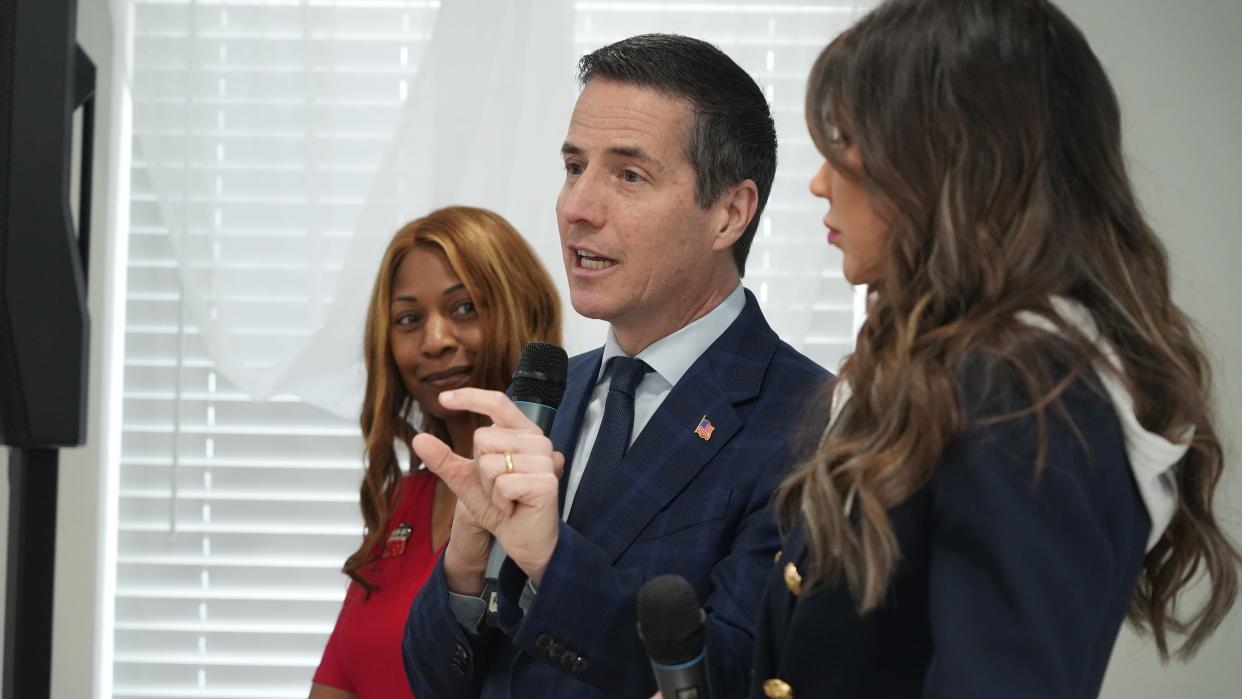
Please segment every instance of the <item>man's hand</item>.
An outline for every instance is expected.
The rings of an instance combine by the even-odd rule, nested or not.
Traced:
[[[481,594],[485,585],[484,574],[488,557],[493,540],[491,533],[477,523],[466,508],[460,502],[456,504],[450,536],[450,542],[445,551],[445,571],[449,590],[457,594],[468,596],[477,596]]]
[[[484,573],[488,556],[493,540],[491,533],[476,521],[459,499],[456,504],[448,542],[443,557],[446,580],[449,591],[466,596],[476,596],[482,593],[484,585]],[[414,436],[413,448],[425,464],[442,462],[450,457],[457,458],[445,443],[432,435],[424,433]]]
[[[480,579],[486,560],[486,548],[478,558],[478,531],[471,532],[471,527],[481,527],[495,535],[509,557],[538,585],[557,542],[559,522],[558,507],[558,477],[564,462],[564,456],[553,451],[551,441],[501,392],[466,388],[442,393],[439,402],[446,408],[473,412],[491,417],[494,424],[474,432],[474,460],[455,455],[440,440],[426,434],[415,437],[414,448],[419,457],[457,495],[460,514],[455,512],[454,529],[450,536],[450,548],[457,537],[457,521],[463,521],[468,541],[453,552],[453,575],[462,574],[458,581],[468,590]],[[447,549],[445,558],[446,574],[450,574],[450,557]]]

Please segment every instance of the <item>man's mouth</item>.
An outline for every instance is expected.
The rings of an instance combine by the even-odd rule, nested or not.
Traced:
[[[574,250],[577,260],[578,266],[584,269],[593,270],[601,270],[606,269],[617,264],[617,261],[579,249]]]

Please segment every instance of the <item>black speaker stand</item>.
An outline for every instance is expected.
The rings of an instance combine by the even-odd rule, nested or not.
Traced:
[[[55,449],[10,448],[8,465],[10,490],[6,601],[5,614],[3,699],[44,699],[50,696],[54,573],[59,451]]]

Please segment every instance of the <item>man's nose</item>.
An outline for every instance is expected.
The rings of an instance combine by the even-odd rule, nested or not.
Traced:
[[[592,228],[602,228],[605,220],[604,212],[605,210],[603,192],[604,183],[592,171],[586,170],[582,175],[566,183],[562,190],[558,203],[558,215],[568,224],[583,224]]]

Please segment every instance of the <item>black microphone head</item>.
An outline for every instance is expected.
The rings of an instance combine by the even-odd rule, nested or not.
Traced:
[[[568,360],[566,350],[554,344],[539,342],[530,342],[525,345],[512,378],[511,394],[514,401],[534,403],[544,405],[554,409],[559,408],[565,389]]]
[[[704,614],[700,606],[694,589],[684,577],[677,575],[663,575],[647,581],[639,591],[637,600],[638,632],[652,661],[665,665],[676,665],[689,662],[699,656],[704,650],[703,624]]]

